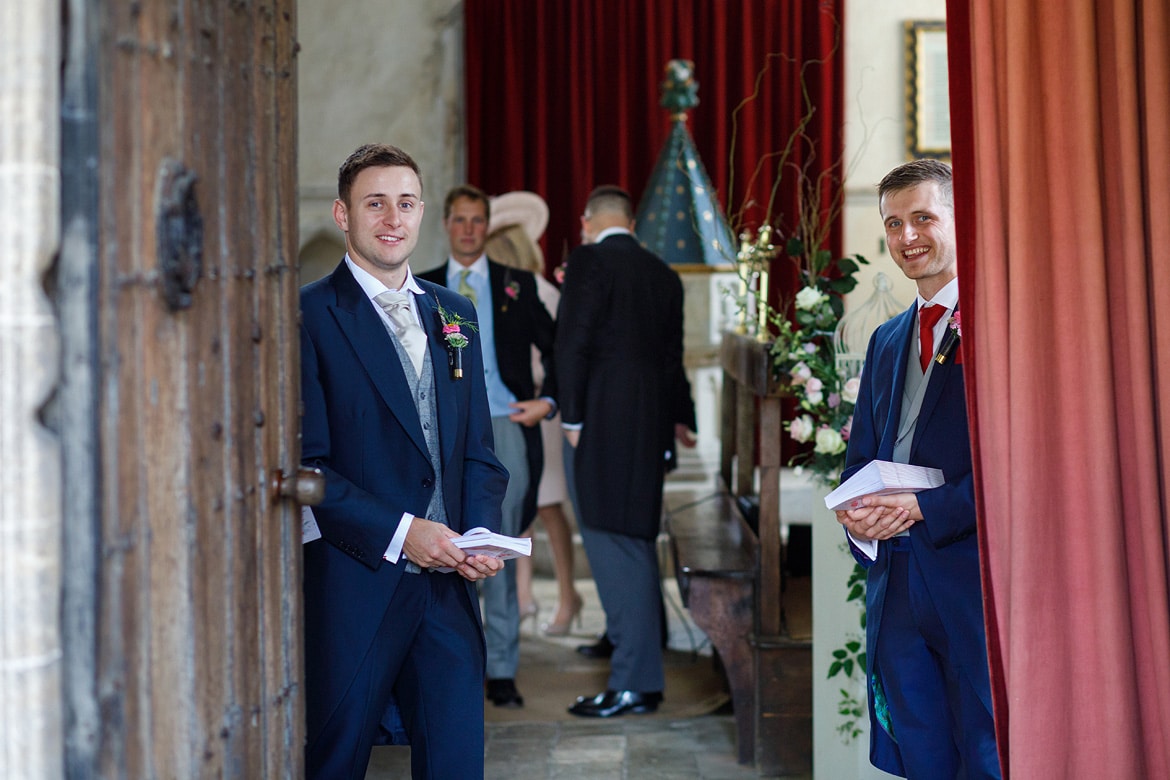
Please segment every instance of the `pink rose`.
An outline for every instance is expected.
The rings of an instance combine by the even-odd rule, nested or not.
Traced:
[[[460,326],[453,323],[443,325],[443,333],[445,334],[460,333]]]
[[[789,424],[789,431],[792,438],[798,442],[807,442],[813,437],[815,430],[815,424],[810,415],[803,415],[795,419]]]
[[[860,388],[860,377],[853,377],[846,381],[842,389],[841,395],[843,400],[848,403],[856,403]]]

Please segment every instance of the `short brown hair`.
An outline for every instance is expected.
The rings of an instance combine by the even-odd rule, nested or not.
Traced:
[[[952,174],[950,166],[936,159],[925,158],[911,161],[903,164],[890,171],[881,181],[878,186],[879,200],[889,193],[904,190],[928,182],[936,182],[939,186],[944,202],[953,214],[954,208]]]
[[[634,217],[634,210],[631,196],[626,190],[614,185],[604,185],[596,188],[590,193],[586,203],[586,209],[591,215],[600,212],[619,213],[631,221]]]
[[[486,220],[490,223],[490,199],[481,189],[469,184],[461,184],[451,189],[447,194],[444,202],[443,219],[445,220],[449,217],[454,202],[460,198],[467,198],[475,202],[483,202]]]
[[[338,198],[349,207],[349,198],[353,184],[360,172],[370,167],[409,167],[419,179],[421,198],[422,178],[420,168],[410,155],[398,147],[387,144],[364,144],[350,154],[339,168],[338,181]]]

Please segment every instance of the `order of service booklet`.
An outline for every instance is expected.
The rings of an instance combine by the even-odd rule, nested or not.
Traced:
[[[512,537],[495,533],[483,527],[476,527],[451,540],[455,545],[470,555],[485,555],[489,557],[505,560],[531,555],[532,538]],[[452,568],[436,568],[440,572],[450,572]]]
[[[941,486],[944,482],[944,475],[940,469],[909,464],[875,460],[867,464],[825,497],[825,505],[832,511],[856,508],[853,503],[864,495],[915,492]]]

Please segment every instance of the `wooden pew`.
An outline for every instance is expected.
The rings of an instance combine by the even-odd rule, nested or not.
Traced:
[[[746,337],[726,333],[721,350],[723,373],[720,480],[722,489],[716,495],[668,513],[666,520],[676,572],[684,602],[698,626],[708,634],[726,669],[736,719],[739,761],[754,764],[761,776],[806,776],[812,769],[812,698],[811,641],[791,638],[784,623],[780,510],[781,427],[780,408],[781,393],[772,380],[766,346]],[[752,528],[735,499],[755,495],[756,472],[759,480],[758,527]]]

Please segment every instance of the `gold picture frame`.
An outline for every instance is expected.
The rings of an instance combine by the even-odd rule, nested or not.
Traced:
[[[946,25],[945,21],[907,20],[904,24],[905,55],[906,151],[908,160],[927,157],[949,160],[951,154]]]

